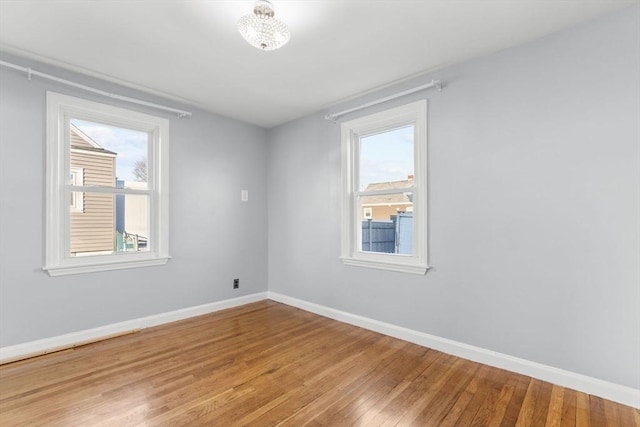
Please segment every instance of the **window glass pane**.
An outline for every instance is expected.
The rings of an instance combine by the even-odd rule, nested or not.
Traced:
[[[120,194],[116,196],[116,216],[117,248],[117,252],[149,251],[149,225],[150,209],[149,196],[145,195]]]
[[[359,197],[358,204],[361,220],[360,247],[362,252],[368,252],[389,253],[409,255],[413,254],[413,194],[404,192],[387,195]]]
[[[72,200],[83,200],[83,211],[77,211],[71,210],[70,217],[70,249],[71,255],[91,255],[109,253],[113,253],[115,246],[114,234],[115,218],[115,194],[108,194],[84,192],[71,192],[71,196]]]
[[[140,252],[149,250],[149,222],[150,212],[149,196],[134,194],[109,194],[90,192],[72,192],[72,200],[82,199],[84,208],[82,212],[70,211],[70,251],[72,256],[82,256],[112,254],[122,252]]]
[[[94,185],[123,188],[147,189],[147,173],[149,138],[149,133],[87,121],[72,119],[70,123],[70,162],[71,168],[84,168],[84,185]]]
[[[385,190],[391,188],[400,188],[411,186],[414,174],[414,126],[411,125],[360,138],[359,191]]]

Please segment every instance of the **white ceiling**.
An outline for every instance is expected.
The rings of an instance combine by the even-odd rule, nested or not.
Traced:
[[[336,102],[393,82],[529,41],[591,19],[640,0],[273,0],[277,17],[289,24],[292,40],[280,50],[265,53],[249,46],[236,31],[238,18],[252,10],[253,0],[0,0],[0,50],[68,68],[157,94],[227,116],[266,127],[271,127],[322,109]]]

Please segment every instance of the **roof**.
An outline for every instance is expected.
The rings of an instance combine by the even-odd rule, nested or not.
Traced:
[[[101,146],[98,143],[83,132],[75,125],[71,123],[70,127],[71,137],[71,149],[79,149],[85,151],[99,152],[104,154],[108,154],[117,155],[115,152],[105,149]]]
[[[405,180],[399,181],[384,182],[376,183],[372,183],[368,185],[365,191],[380,191],[393,189],[406,188],[412,187],[414,182],[413,178]]]
[[[365,196],[362,201],[363,206],[382,205],[404,205],[412,203],[407,193],[403,193],[401,194],[391,194],[385,195]],[[382,191],[396,189],[409,188],[413,186],[413,178],[406,180],[376,183],[372,183],[368,185],[365,191]]]

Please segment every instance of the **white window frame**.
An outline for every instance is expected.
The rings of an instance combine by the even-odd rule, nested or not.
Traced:
[[[425,274],[428,269],[427,256],[427,100],[421,100],[341,123],[342,141],[342,178],[343,190],[342,211],[341,260],[346,265],[363,267],[417,274]],[[409,125],[414,125],[414,175],[413,186],[401,189],[400,192],[413,192],[413,255],[408,255],[365,252],[361,250],[361,234],[362,210],[358,205],[358,197],[369,192],[359,190],[359,150],[361,138]]]
[[[109,105],[48,91],[47,96],[46,173],[45,265],[43,269],[53,276],[140,267],[163,265],[169,260],[169,124],[167,119]],[[70,181],[70,151],[69,136],[71,119],[83,120],[149,133],[148,190],[125,190],[130,193],[149,195],[150,213],[149,250],[144,252],[131,252],[84,256],[71,256],[70,251],[70,214],[72,210],[69,202],[72,191],[104,192],[116,194],[124,190],[108,187],[84,186]]]

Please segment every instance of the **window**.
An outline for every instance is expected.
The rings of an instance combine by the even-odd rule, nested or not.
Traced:
[[[46,247],[45,268],[51,276],[165,264],[169,258],[168,249],[168,165],[169,123],[166,119],[56,93],[47,92],[47,126]]]
[[[343,264],[419,274],[424,274],[427,270],[426,237],[426,99],[342,123],[343,208],[342,215],[342,258]]]

